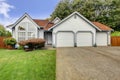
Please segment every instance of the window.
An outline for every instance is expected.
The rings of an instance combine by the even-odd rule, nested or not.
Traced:
[[[28,39],[35,38],[36,34],[35,36],[36,31],[36,27],[32,24],[28,22],[23,22],[23,24],[22,22],[18,28],[18,41],[27,40]]]
[[[28,39],[35,38],[35,33],[31,32],[28,32]]]
[[[20,27],[19,25],[18,30],[21,31],[23,30],[24,32],[25,28],[21,26]]]

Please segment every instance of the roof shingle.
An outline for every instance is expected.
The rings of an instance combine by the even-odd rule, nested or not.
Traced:
[[[113,30],[113,29],[101,23],[97,22],[91,22],[100,29],[104,31],[108,31]]]
[[[55,24],[51,22],[48,21],[50,20],[43,20],[37,19],[33,19],[33,20],[37,25],[41,27],[45,30],[47,30]]]

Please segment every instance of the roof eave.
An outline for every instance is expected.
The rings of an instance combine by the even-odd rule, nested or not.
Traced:
[[[104,31],[115,31],[112,29],[110,30],[101,30]]]

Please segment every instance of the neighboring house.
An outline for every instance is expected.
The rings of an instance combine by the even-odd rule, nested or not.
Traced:
[[[94,45],[101,46],[107,46],[111,44],[110,40],[110,36],[112,29],[98,22],[91,22],[83,16],[77,12],[75,12],[73,13],[67,17],[65,19],[61,20],[58,18],[55,19],[51,22],[47,20],[41,20],[33,19],[27,14],[25,14],[12,25],[11,28],[13,33],[13,37],[18,41],[24,40],[32,38],[42,38],[46,40],[46,44],[52,44],[53,47],[73,47],[92,46],[96,46]],[[9,25],[8,27],[10,27]]]

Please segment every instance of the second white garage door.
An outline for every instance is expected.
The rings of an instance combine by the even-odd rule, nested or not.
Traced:
[[[97,32],[96,39],[97,46],[107,46],[107,41],[108,41],[107,37],[107,33],[105,32]]]
[[[58,32],[56,36],[56,47],[74,47],[74,33],[73,32],[69,32],[65,31],[67,32]]]
[[[86,46],[93,46],[93,40],[92,33],[90,32],[78,32],[76,35],[76,43],[77,47]]]

